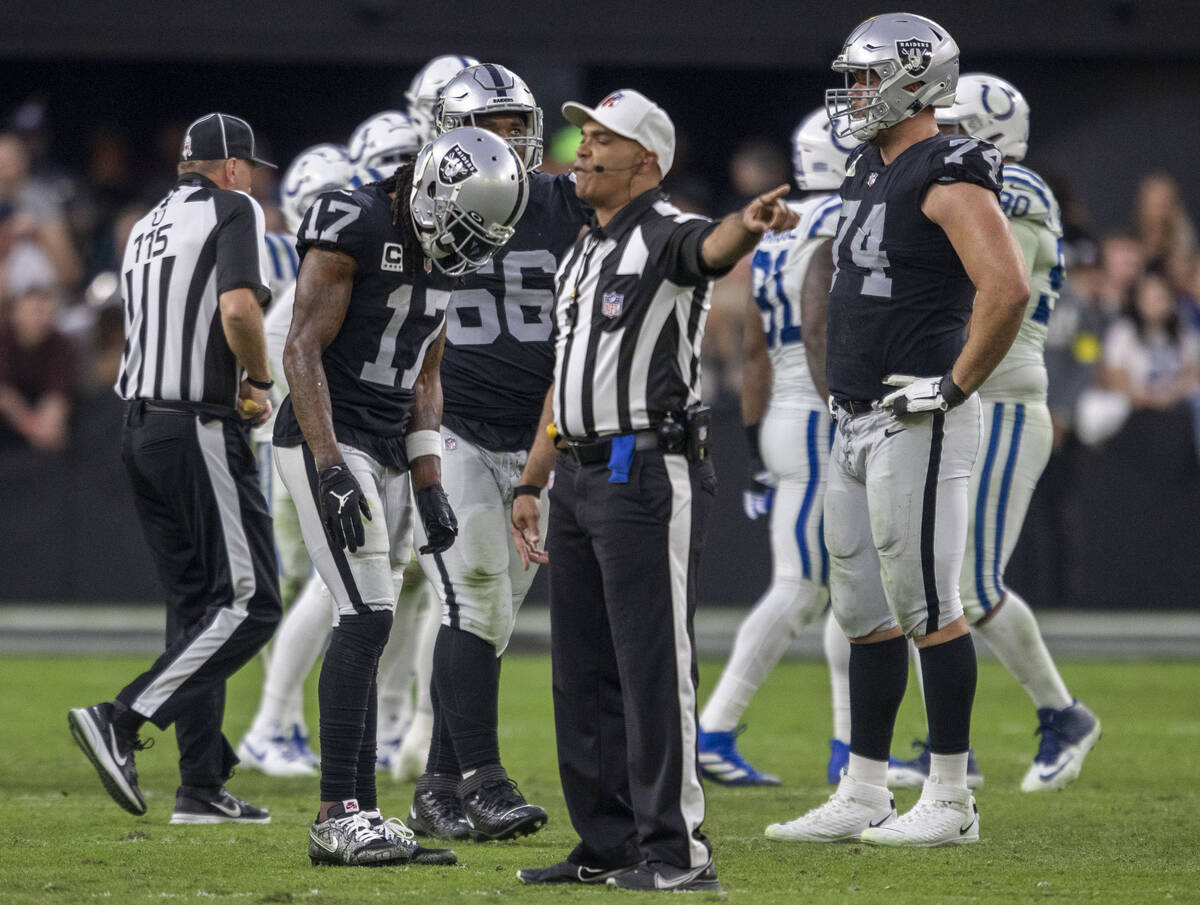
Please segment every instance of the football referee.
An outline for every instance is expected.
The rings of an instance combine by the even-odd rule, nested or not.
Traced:
[[[696,662],[692,640],[697,568],[717,484],[708,452],[708,411],[700,405],[700,350],[713,279],[723,274],[769,230],[790,227],[796,218],[781,201],[787,185],[761,196],[717,224],[674,207],[658,187],[675,154],[674,127],[664,111],[635,90],[613,91],[593,109],[571,102],[562,107],[566,118],[583,129],[574,169],[577,195],[594,208],[596,218],[557,271],[555,317],[556,376],[542,418],[557,436],[557,460],[546,432],[538,432],[513,507],[514,538],[526,558],[549,562],[554,705],[561,781],[571,819],[581,841],[565,862],[517,872],[524,883],[609,883],[629,889],[720,890],[708,841],[700,831],[705,803],[697,771]],[[554,466],[547,553],[538,552],[536,497]]]
[[[147,811],[133,762],[140,726],[148,721],[163,730],[174,722],[180,755],[181,782],[170,823],[268,823],[270,814],[229,794],[223,785],[238,760],[221,731],[226,679],[267,643],[281,615],[271,525],[248,440],[248,428],[269,416],[270,375],[260,312],[270,297],[264,254],[264,217],[259,205],[248,195],[254,166],[272,166],[256,157],[254,136],[248,122],[215,112],[192,122],[183,139],[176,186],[133,227],[124,255],[121,274],[127,340],[116,390],[127,402],[121,454],[132,484],[137,511],[167,596],[167,651],[111,701],[69,712],[70,730],[118,805],[136,815]]]

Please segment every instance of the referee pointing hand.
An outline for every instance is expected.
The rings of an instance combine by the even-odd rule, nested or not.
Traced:
[[[705,801],[697,772],[696,663],[692,641],[697,569],[717,482],[708,455],[708,410],[700,405],[700,350],[713,280],[754,247],[763,231],[793,226],[795,217],[780,200],[788,188],[782,185],[717,223],[676,209],[658,187],[675,154],[674,127],[664,111],[637,91],[613,91],[594,108],[568,102],[562,113],[583,131],[574,169],[577,195],[595,209],[595,220],[558,268],[555,311],[555,382],[547,397],[540,429],[520,483],[532,491],[545,486],[552,465],[557,475],[550,496],[549,564],[556,731],[563,793],[580,843],[563,863],[517,872],[525,884],[609,882],[630,889],[720,890],[708,842],[701,832]],[[513,503],[513,535],[524,556],[539,562],[538,511],[534,495],[522,492]],[[552,418],[558,442],[558,459],[546,429]]]
[[[148,720],[162,730],[175,723],[182,775],[171,823],[269,822],[269,813],[232,796],[222,787],[238,760],[221,731],[226,680],[268,641],[281,615],[271,525],[245,428],[268,417],[270,378],[260,309],[270,298],[263,248],[264,219],[258,204],[248,195],[254,166],[270,165],[256,157],[254,136],[248,122],[216,112],[191,123],[182,142],[177,184],[131,231],[121,270],[127,342],[116,390],[128,403],[121,449],[142,526],[167,592],[167,651],[111,701],[69,712],[70,729],[116,803],[135,815],[147,811],[133,762],[139,727]]]

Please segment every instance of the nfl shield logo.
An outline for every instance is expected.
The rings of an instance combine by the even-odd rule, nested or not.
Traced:
[[[605,292],[602,297],[602,313],[605,317],[612,318],[618,317],[621,313],[623,308],[624,297],[623,293],[611,292]]]
[[[182,157],[186,160],[190,159],[193,153],[192,142],[192,137],[190,132],[185,135],[182,152]]]
[[[618,90],[607,96],[598,106],[603,107],[611,107],[616,106],[619,101],[623,98],[623,92]]]
[[[878,174],[873,172],[869,176],[867,182],[867,187],[873,186],[877,179]]]
[[[448,451],[456,450],[457,446],[457,442],[456,438],[452,437],[445,437],[444,440],[445,449]]]
[[[932,42],[912,38],[904,41],[896,41],[897,54],[905,69],[910,75],[919,76],[927,70],[931,64]]]

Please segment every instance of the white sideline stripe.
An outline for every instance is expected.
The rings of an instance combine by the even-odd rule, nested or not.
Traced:
[[[697,771],[697,702],[691,676],[692,648],[687,629],[687,610],[688,572],[693,511],[689,464],[684,456],[677,455],[663,455],[672,490],[672,504],[668,535],[669,569],[681,738],[681,775],[680,810],[688,836],[691,855],[691,867],[703,866],[709,859],[709,853],[693,834],[702,823],[705,815],[704,793]]]
[[[234,594],[230,605],[221,609],[210,625],[197,635],[170,665],[146,687],[132,705],[134,711],[149,718],[226,643],[247,616],[248,602],[256,590],[253,562],[242,522],[238,487],[228,467],[222,421],[214,419],[205,426],[197,416],[195,420],[198,439],[218,508],[229,564],[230,578]]]

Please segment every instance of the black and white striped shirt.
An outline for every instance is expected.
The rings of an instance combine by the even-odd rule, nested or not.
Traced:
[[[125,313],[126,342],[116,391],[124,400],[146,399],[236,406],[242,371],[226,340],[220,317],[219,295],[238,288],[251,288],[263,305],[270,299],[269,272],[264,252],[264,217],[260,206],[246,193],[221,189],[203,175],[187,174],[131,231],[121,268],[121,288]]]
[[[728,271],[707,269],[700,256],[701,242],[714,225],[708,218],[680,212],[657,187],[638,196],[621,209],[603,229],[594,225],[575,245],[559,269],[556,285],[554,416],[560,435],[577,439],[625,433],[657,426],[669,412],[677,416],[700,400],[700,349],[711,296],[711,279]]]

